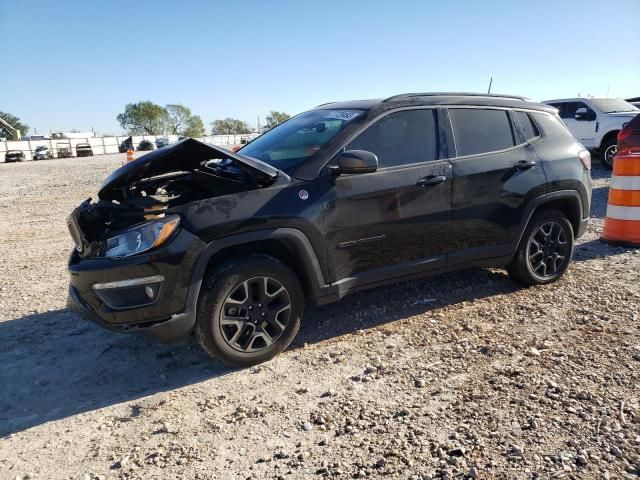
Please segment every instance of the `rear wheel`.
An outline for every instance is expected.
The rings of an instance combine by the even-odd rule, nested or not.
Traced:
[[[547,284],[558,280],[564,273],[568,267],[573,252],[574,242],[573,227],[565,214],[558,210],[544,210],[534,215],[524,233],[514,259],[507,268],[508,272],[513,279],[525,285]]]
[[[614,157],[617,152],[617,142],[616,138],[612,138],[603,143],[600,150],[601,156],[601,162],[604,167],[608,170],[612,170],[613,166]]]
[[[246,367],[267,361],[283,351],[291,342],[299,330],[304,306],[304,296],[298,279],[289,268],[274,258],[263,255],[256,255],[245,258],[231,259],[209,274],[204,281],[198,305],[196,328],[197,339],[207,353],[231,367]]]

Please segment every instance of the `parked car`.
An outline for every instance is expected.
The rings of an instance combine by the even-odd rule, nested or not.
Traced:
[[[617,153],[628,155],[640,155],[640,115],[638,115],[628,122],[618,134],[617,141]]]
[[[52,159],[53,155],[50,150],[48,146],[37,146],[33,154],[33,160],[37,160]]]
[[[300,328],[305,303],[322,304],[336,301],[355,291],[475,266],[505,267],[513,279],[524,285],[547,284],[558,280],[569,266],[575,240],[587,229],[591,200],[590,153],[572,137],[551,107],[516,97],[450,94],[402,94],[382,100],[341,102],[322,105],[280,124],[235,153],[190,139],[153,152],[116,170],[103,183],[96,202],[84,201],[67,219],[76,247],[70,256],[70,307],[109,329],[124,332],[144,332],[168,341],[183,341],[193,333],[207,353],[231,366],[249,366],[268,360],[286,348]]]
[[[170,142],[168,138],[164,137],[157,137],[155,141],[156,148],[162,148],[170,144]]]
[[[92,146],[88,143],[80,143],[76,145],[76,156],[78,157],[93,156]]]
[[[612,166],[613,158],[617,149],[617,134],[622,129],[624,124],[640,113],[640,109],[621,99],[613,98],[574,98],[570,99],[550,100],[542,102],[558,109],[560,116],[572,134],[588,149],[600,154],[602,166],[610,170]]]
[[[25,160],[25,153],[19,150],[8,150],[5,154],[5,161],[6,163],[13,162],[21,162]]]
[[[64,144],[66,145],[62,146],[61,147],[59,143],[56,147],[57,153],[57,157],[60,158],[69,158],[73,155],[71,155],[72,150],[70,144]]]
[[[150,141],[146,140],[142,140],[138,145],[137,150],[140,151],[150,151],[154,149],[154,144]]]
[[[131,136],[130,136],[121,142],[118,148],[120,154],[121,153],[125,153],[129,150],[134,150],[133,142]]]

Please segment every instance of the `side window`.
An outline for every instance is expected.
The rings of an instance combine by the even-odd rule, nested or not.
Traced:
[[[449,115],[451,119],[458,156],[473,155],[506,149],[515,146],[514,137],[507,110],[450,108]]]
[[[560,109],[559,114],[562,119],[574,119],[576,112],[579,108],[586,108],[588,113],[593,114],[593,118],[595,119],[595,112],[586,104],[582,102],[564,102]]]
[[[537,113],[532,113],[533,117],[542,130],[545,136],[558,141],[568,139],[573,140],[573,136],[568,130],[566,126],[555,116],[542,112]]]
[[[528,141],[540,135],[538,129],[531,119],[528,113],[521,111],[514,111],[518,121],[522,128],[526,139]]]
[[[382,168],[431,161],[438,158],[438,130],[436,109],[422,109],[420,110],[410,110],[393,113],[382,118],[369,127],[346,147],[347,150],[365,150],[377,154],[380,168]]]
[[[584,107],[585,105],[579,102],[567,102],[563,111],[562,112],[561,118],[566,119],[573,119],[578,108]]]

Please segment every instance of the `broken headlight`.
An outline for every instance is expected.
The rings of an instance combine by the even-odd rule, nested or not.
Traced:
[[[136,226],[125,231],[106,240],[106,248],[104,256],[108,258],[125,257],[144,252],[157,247],[165,243],[177,228],[179,224],[179,216],[172,215]]]

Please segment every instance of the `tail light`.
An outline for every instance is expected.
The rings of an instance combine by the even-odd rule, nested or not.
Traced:
[[[630,154],[640,154],[640,115],[637,116],[624,125],[617,135],[618,153],[627,155]]]
[[[585,149],[586,150],[582,150],[577,154],[580,159],[585,169],[585,170],[590,171],[591,169],[591,155],[589,151]]]

